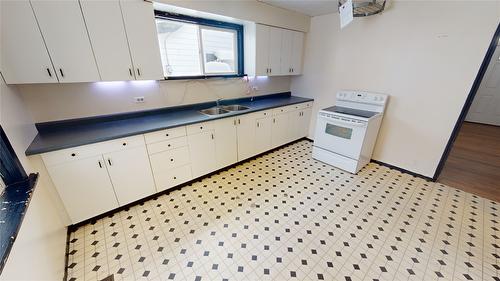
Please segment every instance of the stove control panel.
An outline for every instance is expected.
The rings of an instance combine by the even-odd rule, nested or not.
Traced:
[[[387,95],[383,94],[369,92],[359,91],[339,91],[336,96],[338,101],[344,101],[360,103],[380,105],[385,105],[385,104],[387,100]]]

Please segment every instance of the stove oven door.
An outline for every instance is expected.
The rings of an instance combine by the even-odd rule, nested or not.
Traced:
[[[314,142],[314,146],[316,146],[352,159],[358,160],[360,155],[367,126],[367,121],[347,118],[321,112],[318,115]]]

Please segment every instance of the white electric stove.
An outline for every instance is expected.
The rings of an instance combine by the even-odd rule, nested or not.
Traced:
[[[382,94],[358,91],[341,91],[336,95],[337,100],[335,106],[318,111],[313,150],[313,158],[352,173],[356,173],[364,166],[370,162],[373,150],[381,123],[386,104],[388,99],[387,95]]]

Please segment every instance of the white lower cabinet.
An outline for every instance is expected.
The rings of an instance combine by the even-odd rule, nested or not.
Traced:
[[[132,202],[150,195],[156,192],[147,152],[145,146],[139,146],[115,152],[104,154],[105,161],[118,201],[120,205],[125,205]]]
[[[98,155],[82,159],[60,163],[51,166],[47,166],[48,171],[69,215],[72,222],[76,223],[113,209],[119,207],[102,155]]]
[[[311,112],[312,102],[246,114],[238,116],[167,129],[136,136],[42,154],[42,158],[71,218],[72,223],[77,223],[116,208],[207,174],[303,137],[307,135]]]
[[[256,128],[255,149],[257,155],[271,149],[272,147],[272,124],[273,119],[271,115],[268,117],[260,118],[256,120]]]
[[[225,118],[213,122],[214,134],[215,142],[216,164],[216,168],[219,169],[230,165],[238,162],[237,132],[237,118]]]
[[[187,144],[186,136],[181,138],[175,139],[170,143],[179,143],[178,139],[184,139],[184,146],[155,153],[150,154],[151,165],[157,188],[158,191],[161,191],[192,179],[189,151]],[[148,149],[151,153],[156,146],[148,145]]]
[[[273,148],[287,143],[290,139],[289,134],[290,136],[289,123],[289,113],[282,113],[278,114],[273,117],[272,130],[272,146]]]
[[[188,139],[189,149],[190,152],[193,177],[195,178],[209,173],[215,170],[217,166],[216,163],[215,142],[214,129],[188,135]]]
[[[243,161],[241,160],[247,159],[255,155],[255,141],[256,137],[255,122],[256,118],[255,114],[249,114],[247,115],[242,115],[237,118],[237,137],[238,157],[238,161]]]

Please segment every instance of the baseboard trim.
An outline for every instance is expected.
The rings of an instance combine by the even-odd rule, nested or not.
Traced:
[[[384,162],[372,159],[371,162],[387,167],[391,169],[397,170],[401,172],[409,174],[413,176],[421,178],[431,182],[435,182],[434,181],[431,177],[426,176],[410,171],[403,168],[398,167]]]
[[[94,224],[98,220],[105,217],[110,217],[117,213],[121,211],[126,210],[133,206],[147,202],[145,201],[157,199],[160,196],[167,194],[173,191],[179,190],[195,182],[235,167],[236,166],[253,160],[266,154],[273,152],[291,144],[305,140],[310,140],[304,137],[297,140],[293,141],[256,155],[244,160],[235,163],[217,170],[205,175],[198,177],[187,182],[156,193],[125,205],[88,219],[68,226],[68,238],[70,233],[76,231],[80,227],[87,224]]]

